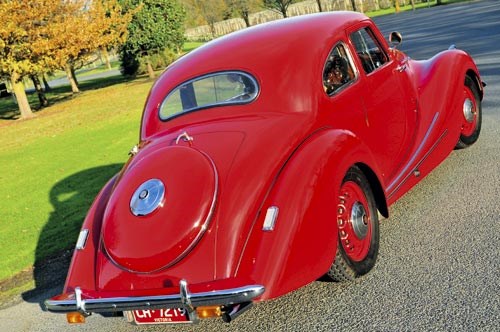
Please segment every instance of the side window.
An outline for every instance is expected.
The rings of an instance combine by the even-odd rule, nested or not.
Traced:
[[[354,71],[344,44],[339,43],[331,51],[325,64],[323,74],[323,86],[326,93],[330,95],[343,88],[355,79]]]
[[[388,61],[387,55],[385,54],[380,46],[374,37],[372,32],[367,28],[363,28],[351,34],[350,38],[356,50],[358,56],[362,64],[363,68],[366,73],[370,73],[376,69],[380,67]]]

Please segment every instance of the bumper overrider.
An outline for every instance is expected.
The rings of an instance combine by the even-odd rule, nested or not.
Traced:
[[[194,293],[190,293],[186,280],[181,280],[179,287],[180,290],[179,294],[167,295],[128,297],[85,298],[85,295],[79,287],[75,288],[74,297],[67,299],[49,299],[45,301],[45,305],[48,311],[56,313],[65,313],[78,312],[85,316],[95,313],[123,312],[137,310],[157,309],[168,308],[184,308],[188,314],[189,320],[195,322],[199,319],[195,308],[204,307],[217,306],[222,308],[221,313],[222,319],[226,322],[230,322],[246,310],[250,308],[253,299],[261,295],[265,290],[264,286],[258,285],[251,285],[228,289]]]

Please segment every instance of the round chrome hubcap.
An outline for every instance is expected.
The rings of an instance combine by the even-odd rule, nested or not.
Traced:
[[[130,208],[132,212],[135,216],[144,216],[149,214],[156,210],[159,206],[163,204],[163,201],[165,193],[165,188],[163,182],[157,179],[152,179],[145,182],[139,186],[132,196],[130,203]]]
[[[352,225],[354,231],[356,235],[359,239],[364,239],[368,232],[368,217],[365,209],[363,205],[359,202],[355,202],[352,207],[350,221]]]
[[[467,98],[466,98],[463,105],[463,110],[464,116],[466,120],[468,123],[472,123],[474,120],[475,112],[473,103],[471,99]]]

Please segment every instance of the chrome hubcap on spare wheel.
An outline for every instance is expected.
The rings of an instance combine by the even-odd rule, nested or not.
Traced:
[[[474,117],[475,113],[473,102],[468,98],[464,100],[463,109],[464,116],[467,122],[471,123],[474,121]]]
[[[350,221],[352,225],[354,231],[356,235],[359,239],[364,239],[368,232],[368,217],[365,209],[363,205],[359,202],[355,202],[352,207],[351,214],[351,219]]]
[[[161,205],[162,205],[165,193],[165,188],[163,182],[157,179],[152,179],[145,182],[139,186],[132,196],[130,203],[130,207],[132,212],[135,216],[145,216],[151,213],[155,210]]]

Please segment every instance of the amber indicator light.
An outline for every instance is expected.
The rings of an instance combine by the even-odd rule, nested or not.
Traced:
[[[71,324],[78,324],[85,323],[85,316],[82,314],[78,312],[71,312],[66,314],[67,318],[67,322]]]
[[[222,314],[221,308],[218,306],[202,306],[204,307],[200,307],[196,308],[196,312],[199,318],[202,319],[207,318],[220,317]]]

